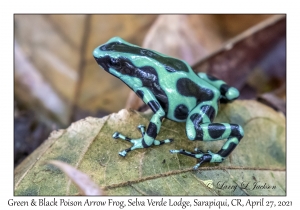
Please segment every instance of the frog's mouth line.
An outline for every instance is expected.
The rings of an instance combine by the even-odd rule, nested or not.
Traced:
[[[110,57],[108,56],[98,58],[94,56],[95,59],[98,64],[99,65],[106,71],[108,72],[109,70],[109,66],[107,65],[109,61]]]

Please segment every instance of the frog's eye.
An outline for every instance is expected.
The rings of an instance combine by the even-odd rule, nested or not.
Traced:
[[[109,63],[112,68],[117,69],[121,67],[121,65],[120,60],[115,58],[111,58]]]

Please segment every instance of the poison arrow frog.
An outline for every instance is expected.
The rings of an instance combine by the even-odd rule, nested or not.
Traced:
[[[155,145],[157,146],[172,142],[174,139],[157,140],[156,137],[160,130],[163,118],[167,118],[177,122],[186,122],[186,136],[191,140],[210,141],[228,139],[216,154],[210,151],[204,152],[200,150],[195,150],[195,152],[189,152],[182,149],[178,150],[170,150],[171,153],[178,153],[196,158],[198,162],[194,167],[195,171],[203,162],[222,162],[236,147],[244,135],[243,129],[240,125],[225,123],[212,123],[218,111],[219,101],[229,102],[239,97],[239,91],[235,88],[228,85],[223,81],[203,73],[196,74],[186,62],[166,55],[131,44],[118,37],[114,37],[104,44],[98,47],[93,51],[93,55],[98,64],[106,71],[121,80],[135,92],[151,109],[154,113],[146,130],[144,125],[139,125],[138,128],[140,130],[142,137],[138,139],[132,139],[117,132],[113,133],[113,138],[119,138],[127,141],[133,144],[133,146],[118,153],[119,155],[125,157],[129,151],[141,148],[145,148]]]

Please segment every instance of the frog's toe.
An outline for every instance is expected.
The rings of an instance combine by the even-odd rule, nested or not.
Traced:
[[[136,127],[139,129],[144,129],[145,127],[146,126],[141,124]]]
[[[128,151],[124,150],[120,152],[119,153],[120,156],[125,157],[127,154],[127,152]]]
[[[119,134],[121,133],[115,132],[112,137],[115,139],[118,139],[119,138]]]
[[[143,138],[145,134],[145,126],[143,125],[138,125],[137,127],[141,133],[142,135]]]
[[[200,167],[201,163],[197,163],[193,168],[193,170],[196,170]]]
[[[154,140],[154,145],[158,146],[159,145],[166,144],[164,143],[169,143],[173,142],[173,139],[167,139],[163,140],[159,141],[161,140]]]
[[[183,149],[179,149],[181,150],[169,150],[169,152],[173,154],[178,153],[182,153],[183,151]]]
[[[118,132],[115,132],[112,137],[115,139],[119,139],[118,138],[131,142],[132,140],[132,139],[123,135]]]

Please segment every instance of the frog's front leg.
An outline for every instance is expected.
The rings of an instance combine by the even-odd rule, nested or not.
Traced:
[[[220,150],[216,153],[209,151],[206,153],[200,151],[195,153],[182,150],[170,150],[171,153],[178,153],[196,158],[199,162],[193,167],[196,169],[204,162],[222,162],[234,149],[242,138],[244,134],[243,130],[241,126],[236,124],[222,123],[212,123],[214,117],[217,112],[217,108],[216,103],[210,102],[202,102],[191,111],[187,119],[186,125],[186,129],[187,137],[191,140],[212,141],[216,140],[227,139],[227,140]]]
[[[137,95],[142,98],[143,101],[150,107],[154,114],[151,119],[146,131],[145,133],[145,126],[141,125],[138,126],[138,127],[142,134],[142,137],[138,139],[132,139],[121,134],[117,132],[114,133],[113,136],[114,139],[120,138],[127,141],[132,143],[134,145],[133,146],[120,152],[119,151],[119,155],[124,157],[128,154],[127,153],[133,150],[141,148],[145,148],[149,147],[154,144],[155,145],[161,145],[165,143],[169,143],[173,141],[172,139],[168,139],[160,141],[155,139],[160,130],[162,121],[165,116],[165,112],[164,111],[155,97],[147,88],[138,88],[136,91]]]

